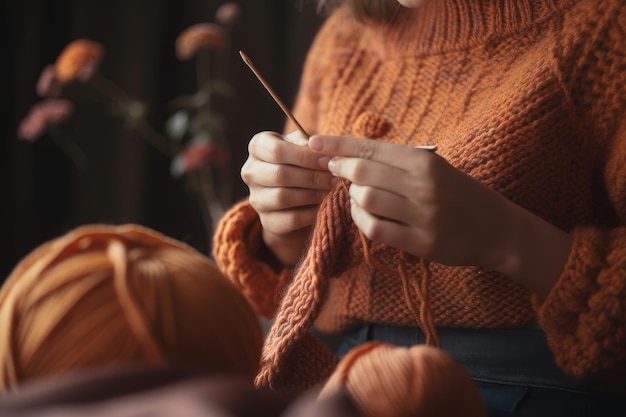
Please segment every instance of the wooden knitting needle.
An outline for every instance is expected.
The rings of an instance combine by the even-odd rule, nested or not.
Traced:
[[[309,138],[310,136],[299,123],[283,102],[278,96],[272,88],[265,79],[256,68],[250,59],[243,51],[239,51],[241,58],[252,71],[257,78],[263,85],[268,92],[279,106],[285,114],[296,126],[301,133],[305,138]],[[415,146],[416,148],[428,150],[434,152],[437,150],[437,146],[427,145],[422,146]]]
[[[239,51],[240,55],[245,63],[250,68],[257,78],[263,85],[268,92],[279,106],[288,118],[293,122],[304,137],[308,139],[310,136],[298,122],[293,115],[260,73],[256,68],[247,55],[243,51]]]

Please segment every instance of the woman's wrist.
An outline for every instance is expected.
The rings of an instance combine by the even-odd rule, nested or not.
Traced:
[[[567,233],[541,218],[519,206],[510,202],[510,226],[503,251],[501,251],[496,264],[492,269],[504,274],[523,285],[536,294],[541,301],[546,298],[559,278],[569,257],[572,244],[572,237]]]
[[[275,234],[263,229],[263,241],[268,248],[274,255],[279,262],[285,267],[294,267],[299,260],[304,249],[310,230],[310,226],[287,234]]]

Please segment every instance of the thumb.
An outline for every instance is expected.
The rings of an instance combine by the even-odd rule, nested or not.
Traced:
[[[299,130],[295,130],[287,135],[283,136],[286,141],[291,143],[294,144],[302,146],[307,146],[308,144],[308,138],[303,135]]]

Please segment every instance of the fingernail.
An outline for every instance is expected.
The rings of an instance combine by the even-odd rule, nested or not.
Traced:
[[[355,205],[356,204],[354,199],[351,197],[350,200],[350,205],[351,207]]]
[[[324,149],[324,145],[323,141],[320,137],[316,136],[313,136],[310,138],[308,143],[310,148],[315,151],[320,152]]]
[[[328,169],[328,164],[331,159],[330,157],[326,156],[322,156],[317,160],[317,164],[319,168],[324,169]]]
[[[337,167],[337,163],[334,159],[330,159],[327,164],[329,172],[330,171],[334,176]]]

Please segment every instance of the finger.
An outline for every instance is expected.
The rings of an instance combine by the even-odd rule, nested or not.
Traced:
[[[303,134],[298,130],[297,130],[283,136],[285,141],[301,146],[307,146],[308,144],[308,137],[303,136]]]
[[[423,149],[405,145],[393,144],[367,139],[322,135],[314,135],[309,140],[308,144],[310,149],[321,154],[334,157],[335,156],[351,157],[375,161],[394,166],[406,170],[413,170],[421,164],[435,157],[432,150]]]
[[[369,160],[363,159],[344,157],[335,157],[329,162],[328,167],[330,172],[338,177],[347,179],[354,184],[363,186],[367,186],[390,192],[407,199],[414,201],[430,202],[433,197],[435,189],[435,183],[431,175],[419,175],[419,169],[417,172],[409,172],[397,167]],[[428,170],[428,167],[422,167],[422,170]]]
[[[266,187],[250,194],[249,201],[253,208],[257,211],[270,211],[281,210],[314,205],[319,205],[328,193],[328,190],[316,190],[296,188],[270,187]]]
[[[319,154],[314,153],[306,146],[299,144],[295,144],[291,141],[297,141],[295,133],[287,136],[283,136],[273,132],[262,132],[255,135],[250,141],[248,147],[248,153],[256,159],[277,164],[288,164],[313,169],[319,168],[318,162]]]
[[[260,216],[262,225],[262,227],[275,234],[280,235],[288,233],[310,226],[314,224],[319,206],[315,205],[314,206],[300,207],[300,208],[281,211],[273,211],[264,213]]]
[[[350,187],[349,192],[351,198],[362,209],[377,217],[404,224],[414,227],[420,227],[424,224],[431,218],[432,206],[428,204],[423,204],[417,205],[411,200],[388,191],[368,186],[361,186],[353,183]]]
[[[323,170],[318,170],[303,168],[291,165],[281,165],[255,160],[249,160],[242,166],[241,173],[241,177],[246,184],[250,187],[258,186],[269,187],[287,187],[304,188],[322,190],[327,190],[331,189],[337,180],[330,172]]]
[[[355,224],[369,240],[397,248],[401,250],[419,257],[427,257],[430,255],[428,234],[412,227],[399,223],[375,216],[353,203],[351,209],[351,215]]]

